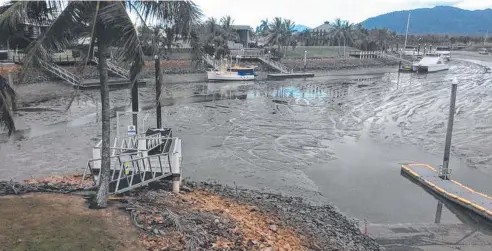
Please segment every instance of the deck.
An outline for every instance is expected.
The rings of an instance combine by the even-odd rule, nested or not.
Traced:
[[[111,89],[124,88],[129,87],[130,85],[130,81],[125,79],[111,79],[107,81]],[[78,86],[81,90],[82,89],[95,89],[100,88],[100,80],[98,79],[89,79],[87,80],[83,80],[80,86]],[[137,81],[138,86],[142,87],[146,85],[146,81]],[[77,86],[74,86],[75,89]]]
[[[492,221],[492,197],[474,190],[454,180],[444,180],[439,177],[436,169],[429,165],[425,164],[406,164],[401,166],[401,171],[413,179],[419,184],[433,191],[443,197],[477,214],[490,221]]]

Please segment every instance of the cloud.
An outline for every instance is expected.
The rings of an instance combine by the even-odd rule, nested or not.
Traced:
[[[338,17],[356,23],[360,22],[370,17],[394,11],[433,7],[439,5],[450,6],[454,6],[466,9],[480,9],[492,7],[492,0],[251,0],[247,1],[225,0],[194,0],[203,10],[205,15],[219,18],[225,15],[231,15],[235,20],[235,24],[244,24],[255,26],[259,24],[260,20],[277,16],[291,19],[297,23],[313,27],[320,25],[324,21],[328,21],[333,20]]]

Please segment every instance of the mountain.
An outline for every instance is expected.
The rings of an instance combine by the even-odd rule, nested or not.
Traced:
[[[294,30],[298,32],[301,32],[305,30],[310,30],[312,29],[304,25],[300,24],[296,24],[295,26],[294,24]]]
[[[492,32],[492,9],[478,10],[473,11],[447,6],[437,6],[433,8],[423,8],[411,10],[409,30],[409,34],[438,34],[461,35],[483,35],[488,31]],[[362,26],[369,29],[376,28],[387,28],[401,34],[405,33],[406,25],[409,11],[396,11],[370,18],[362,22]]]

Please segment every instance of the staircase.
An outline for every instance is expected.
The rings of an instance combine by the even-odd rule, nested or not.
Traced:
[[[259,56],[258,59],[264,63],[277,70],[281,72],[282,73],[288,73],[290,72],[287,67],[279,62],[273,61],[275,60],[268,59],[262,56]]]
[[[109,60],[107,60],[107,62],[108,70],[113,73],[125,79],[130,79],[130,71],[123,68],[114,63]],[[92,61],[97,64],[99,63],[97,57],[93,57],[92,60]]]
[[[61,67],[49,62],[44,61],[40,61],[40,66],[45,70],[62,79],[74,86],[79,86],[81,81],[81,79],[77,76],[71,72]]]
[[[217,63],[214,59],[215,58],[213,58],[209,55],[205,53],[202,57],[203,61],[210,66],[213,67],[214,70],[217,70],[219,67],[218,61]]]

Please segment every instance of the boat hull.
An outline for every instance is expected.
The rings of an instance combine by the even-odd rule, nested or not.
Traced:
[[[430,73],[435,72],[444,71],[449,69],[449,66],[447,65],[433,65],[429,66],[417,66],[417,72],[420,73]]]
[[[224,72],[214,71],[210,71],[208,72],[207,73],[207,79],[210,81],[251,81],[255,79],[255,75],[241,75],[236,72]]]

